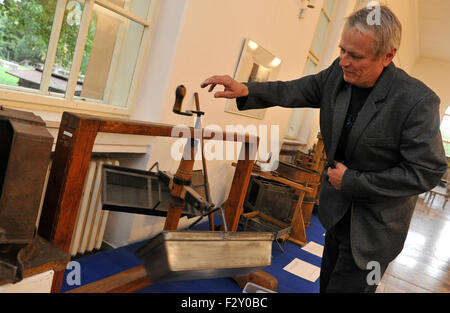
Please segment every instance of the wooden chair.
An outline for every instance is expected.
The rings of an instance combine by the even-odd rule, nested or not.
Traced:
[[[437,194],[438,195],[442,196],[446,199],[445,200],[443,204],[442,209],[444,209],[446,204],[447,203],[450,196],[450,183],[444,181],[445,187],[439,185],[428,191],[425,197],[425,201],[431,201],[429,202],[430,206],[431,206]]]

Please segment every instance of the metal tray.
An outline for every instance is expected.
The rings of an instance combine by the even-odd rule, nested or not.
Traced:
[[[286,236],[290,234],[292,230],[292,226],[284,223],[278,220],[259,211],[256,211],[248,213],[242,214],[240,218],[240,223],[243,227],[243,231],[266,232],[272,232],[274,236],[274,239],[281,239]]]
[[[257,270],[270,266],[273,234],[268,232],[234,232],[212,231],[164,231],[136,250],[136,255],[141,259],[149,277],[152,282],[161,281],[185,280],[239,276],[245,276]]]
[[[167,184],[161,180],[158,174],[153,172],[123,167],[106,164],[103,164],[102,175],[102,209],[107,210],[147,215],[162,216],[167,216],[167,209],[171,200],[170,190]],[[194,217],[200,215],[198,211],[190,205],[186,205],[182,212],[182,216]]]

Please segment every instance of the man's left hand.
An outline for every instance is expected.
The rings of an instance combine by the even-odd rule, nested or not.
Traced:
[[[338,162],[334,161],[335,168],[328,168],[328,169],[327,173],[329,177],[328,180],[333,187],[338,190],[341,190],[341,185],[344,174],[347,169],[347,167],[342,163]]]

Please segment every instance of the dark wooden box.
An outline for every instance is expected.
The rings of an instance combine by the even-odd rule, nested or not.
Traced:
[[[259,211],[280,221],[285,221],[289,218],[290,208],[296,192],[289,186],[255,175],[251,177],[244,204],[245,212]]]
[[[44,121],[32,113],[19,111],[0,107],[0,244],[27,244],[33,240],[36,228],[36,224],[43,188],[51,154],[53,138],[47,129]]]

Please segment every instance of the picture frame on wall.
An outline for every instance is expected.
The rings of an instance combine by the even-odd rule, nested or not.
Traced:
[[[254,41],[248,38],[244,42],[244,43],[234,77],[234,79],[240,82],[259,82],[272,81],[276,80],[281,64],[281,60]],[[266,109],[251,110],[239,111],[235,99],[229,99],[226,104],[225,108],[225,112],[236,114],[258,119],[264,119],[266,111]]]

